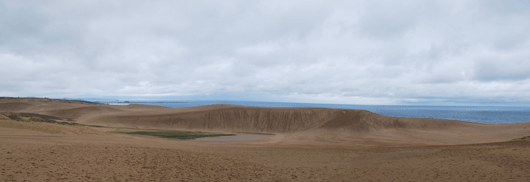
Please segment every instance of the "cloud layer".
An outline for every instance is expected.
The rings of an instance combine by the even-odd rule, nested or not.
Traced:
[[[443,100],[456,98],[481,99],[530,100],[530,1],[347,1],[178,1],[174,2],[160,1],[7,1],[0,2],[0,95],[13,96],[68,97],[125,96],[172,96],[222,94],[265,95],[276,101],[287,101],[363,104],[391,104],[425,102],[434,98]]]

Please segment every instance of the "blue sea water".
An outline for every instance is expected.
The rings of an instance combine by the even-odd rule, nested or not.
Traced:
[[[530,122],[530,107],[522,107],[490,106],[421,106],[399,105],[356,105],[334,104],[297,103],[269,102],[230,101],[181,101],[177,102],[165,101],[157,101],[137,102],[131,101],[130,104],[135,104],[154,105],[175,108],[193,107],[198,106],[216,104],[225,104],[260,107],[298,107],[321,108],[359,109],[366,110],[383,115],[396,117],[419,118],[424,118],[447,119],[481,123],[490,124],[504,124],[511,123]]]

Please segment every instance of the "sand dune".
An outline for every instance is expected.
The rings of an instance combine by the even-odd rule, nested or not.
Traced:
[[[182,141],[106,133],[110,129],[9,120],[6,116],[0,118],[0,181],[526,181],[530,180],[530,123],[493,125],[447,120],[399,118],[382,116],[368,111],[336,109],[308,108],[262,108],[221,105],[176,109],[154,106],[133,105],[125,106],[98,105],[67,101],[43,99],[0,99],[0,112],[27,112],[52,115],[72,119],[79,123],[146,128],[181,129],[231,132],[235,131],[273,133],[272,137],[228,142],[204,141]]]
[[[212,106],[192,108],[185,110],[175,109],[155,113],[151,111],[143,112],[124,112],[113,114],[108,114],[86,120],[87,123],[115,126],[146,128],[179,129],[191,130],[241,132],[275,133],[281,136],[275,138],[274,142],[282,142],[288,144],[309,144],[313,143],[328,144],[357,144],[366,143],[386,145],[391,144],[410,144],[437,145],[483,143],[504,141],[529,134],[530,125],[526,123],[503,125],[491,125],[451,120],[406,118],[387,117],[367,111],[359,110],[330,109],[316,108],[263,108],[220,105]]]
[[[66,118],[71,118],[80,123],[110,126],[145,128],[195,130],[206,131],[274,133],[282,136],[271,139],[271,142],[294,144],[298,143],[309,144],[325,144],[361,144],[366,143],[386,145],[390,144],[435,145],[465,144],[495,142],[504,141],[530,134],[530,123],[523,123],[498,125],[474,123],[452,120],[389,117],[362,110],[315,108],[277,108],[249,107],[229,105],[213,105],[178,109],[155,106],[139,105],[118,106],[102,105],[56,100],[17,99],[7,103],[5,98],[0,104],[0,112],[34,112]]]
[[[411,129],[435,129],[448,128],[467,125],[464,122],[458,121],[427,119],[406,119],[382,116],[368,111],[358,110],[327,109],[317,108],[260,108],[236,106],[231,106],[233,107],[220,109],[214,108],[204,111],[195,111],[178,113],[158,114],[143,114],[145,113],[101,117],[92,122],[111,123],[144,127],[176,128],[207,130],[245,131],[258,132],[272,132],[287,133],[305,131],[317,129],[329,129],[333,130],[337,129],[348,130],[354,132],[366,132],[375,130],[404,128]]]
[[[68,109],[64,109],[52,110],[45,112],[45,113],[49,115],[62,117],[65,118],[70,118],[78,120],[83,120],[83,118],[88,117],[95,116],[93,115],[100,116],[106,113],[110,113],[117,112],[121,111],[121,110],[109,107],[95,106],[85,106],[83,107],[79,107]]]
[[[242,143],[223,143],[179,141],[121,136],[95,133],[69,133],[53,134],[30,130],[25,130],[0,127],[0,181],[219,181],[528,181],[530,177],[530,142],[527,138],[514,141],[496,143],[449,146],[382,147],[303,145],[289,145]],[[61,126],[61,130],[79,130],[72,126]]]
[[[21,111],[26,109],[31,106],[32,106],[32,104],[23,102],[8,102],[6,103],[0,103],[0,111],[6,112],[13,111]]]

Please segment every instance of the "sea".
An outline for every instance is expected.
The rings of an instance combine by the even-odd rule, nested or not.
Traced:
[[[513,123],[530,122],[530,107],[514,106],[428,106],[406,105],[359,105],[337,104],[300,103],[274,102],[262,102],[240,101],[130,101],[126,104],[135,104],[152,105],[176,108],[194,107],[199,106],[217,104],[225,104],[245,106],[264,107],[287,107],[310,108],[325,108],[354,109],[367,110],[379,114],[387,116],[410,118],[424,118],[445,119],[456,120],[489,124],[506,124]],[[114,102],[117,104],[124,102]]]

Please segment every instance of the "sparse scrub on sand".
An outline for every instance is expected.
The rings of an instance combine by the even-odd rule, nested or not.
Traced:
[[[91,125],[87,125],[70,122],[66,122],[62,121],[62,118],[52,116],[30,113],[0,113],[0,128],[10,128],[36,131],[53,134],[73,134],[77,135],[84,134],[98,134],[98,132],[89,128],[90,127],[102,127],[104,126]]]
[[[24,120],[17,115],[18,114],[11,113],[9,114],[2,114],[12,120],[21,121],[22,121]]]
[[[3,113],[4,116],[12,120],[19,121],[27,121],[38,122],[47,123],[58,124],[76,126],[100,127],[104,127],[103,126],[91,125],[87,125],[71,122],[76,120],[74,120],[70,118],[67,119],[68,122],[60,121],[63,119],[58,117],[45,115],[32,113]],[[29,118],[27,120],[23,119],[25,118]],[[56,120],[61,120],[59,121]]]
[[[52,116],[38,114],[30,113],[20,113],[18,114],[24,117],[34,118],[36,119],[32,119],[38,122],[44,122],[53,123],[58,122],[55,120],[61,120],[61,118]]]
[[[520,140],[526,140],[530,141],[530,136],[526,136],[519,139]]]
[[[58,117],[45,115],[40,114],[30,113],[13,113],[5,114],[6,113],[2,114],[13,120],[20,121],[26,121],[20,117],[29,118],[28,120],[31,121],[38,122],[53,123],[69,125],[78,125],[80,124],[74,123],[64,122],[58,121],[56,120],[61,120],[63,119]],[[67,121],[75,121],[72,119],[67,119]]]
[[[23,122],[11,120],[0,120],[0,127],[6,128],[23,129],[27,130],[31,130],[48,133],[55,134],[62,133],[62,131],[61,130],[48,127],[41,126],[34,122]]]
[[[207,137],[228,136],[232,136],[235,134],[227,134],[211,133],[195,131],[188,131],[168,130],[152,130],[148,131],[114,131],[110,133],[126,134],[135,135],[153,136],[163,138],[175,139],[184,140],[200,138]]]

